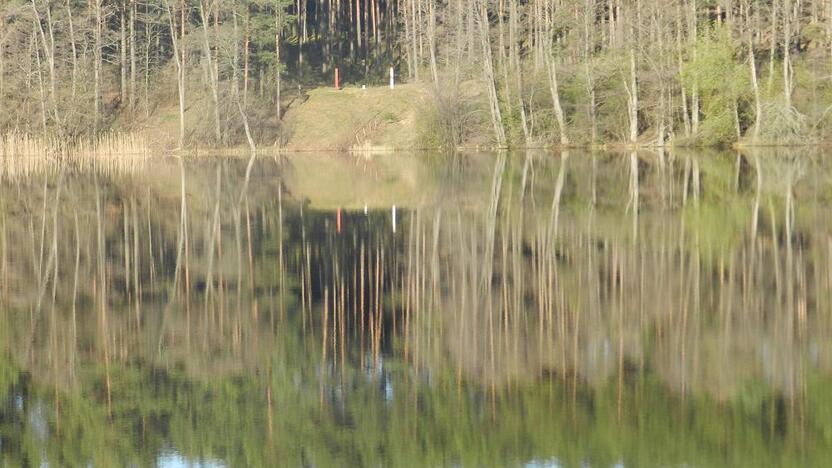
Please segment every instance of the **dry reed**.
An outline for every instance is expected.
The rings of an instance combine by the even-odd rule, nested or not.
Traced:
[[[37,137],[21,133],[10,133],[0,137],[0,178],[13,178],[45,172],[62,165],[86,170],[90,169],[114,173],[129,172],[139,167],[152,154],[146,141],[142,136],[122,133],[110,133],[102,135],[95,139],[84,138],[70,139],[54,137]]]

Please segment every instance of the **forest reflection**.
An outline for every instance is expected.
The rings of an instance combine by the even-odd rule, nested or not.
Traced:
[[[61,166],[42,166],[0,183],[0,298],[3,356],[0,362],[0,432],[4,462],[13,465],[160,465],[171,450],[194,462],[234,466],[315,465],[613,465],[722,464],[762,466],[784,462],[815,464],[832,454],[832,400],[826,390],[832,381],[832,230],[829,204],[832,167],[815,153],[756,153],[509,154],[380,156],[368,159],[304,155],[280,159],[160,160],[119,170],[98,171]]]

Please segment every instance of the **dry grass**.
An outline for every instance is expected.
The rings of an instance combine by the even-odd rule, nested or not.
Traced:
[[[93,169],[110,173],[121,173],[130,172],[141,166],[150,157],[151,152],[145,139],[137,135],[115,133],[103,135],[96,139],[64,139],[53,137],[36,137],[20,133],[10,133],[0,137],[0,178],[15,178],[32,174],[36,174],[51,170],[61,165],[82,169]]]
[[[368,148],[386,150],[414,149],[418,146],[415,125],[416,116],[419,110],[426,105],[429,95],[423,86],[415,84],[403,84],[392,90],[385,87],[357,88],[344,88],[337,91],[328,87],[308,91],[308,100],[289,109],[286,114],[285,123],[288,129],[288,140],[286,148],[290,150],[355,151],[363,153]]]

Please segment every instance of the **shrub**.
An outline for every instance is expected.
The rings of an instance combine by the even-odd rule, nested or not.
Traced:
[[[747,67],[737,57],[737,51],[731,39],[729,29],[725,26],[716,25],[703,31],[694,46],[693,52],[682,68],[682,82],[686,89],[698,89],[703,117],[698,134],[694,136],[699,144],[717,145],[731,142],[736,139],[736,124],[734,113],[739,101],[747,98],[750,90]]]
[[[433,91],[433,103],[419,115],[418,124],[419,144],[425,148],[454,148],[462,144],[479,123],[476,110],[476,101],[474,97],[464,95],[458,86],[435,87]]]

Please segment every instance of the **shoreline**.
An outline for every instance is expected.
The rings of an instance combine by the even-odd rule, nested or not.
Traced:
[[[106,159],[122,156],[153,157],[163,156],[192,158],[209,157],[249,157],[253,151],[259,156],[270,156],[310,154],[324,154],[362,156],[367,157],[400,153],[430,153],[435,154],[536,151],[551,153],[560,153],[575,151],[616,153],[620,152],[663,151],[685,150],[694,151],[750,151],[764,149],[814,148],[821,149],[832,146],[832,142],[778,143],[760,143],[736,142],[730,145],[710,145],[704,146],[680,144],[645,144],[613,143],[574,145],[495,146],[489,145],[462,145],[454,148],[438,147],[418,147],[400,148],[388,146],[366,146],[347,148],[303,148],[271,145],[257,147],[253,150],[245,145],[224,147],[160,148],[148,143],[146,137],[138,133],[114,133],[103,134],[96,142],[88,139],[61,140],[56,137],[48,137],[11,133],[0,136],[0,159],[30,157],[75,160]]]

